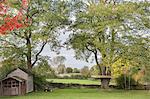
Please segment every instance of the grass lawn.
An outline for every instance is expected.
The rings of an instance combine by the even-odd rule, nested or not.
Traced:
[[[150,92],[146,91],[126,91],[118,90],[106,91],[102,91],[98,89],[58,89],[54,90],[51,94],[51,92],[35,92],[28,94],[24,96],[20,96],[4,97],[0,97],[0,99],[150,99]]]
[[[69,84],[73,83],[71,84],[79,84],[92,85],[100,85],[100,80],[90,80],[76,79],[47,79],[47,81],[51,82],[51,81],[55,83],[60,83]],[[115,83],[111,82],[110,81],[110,85],[115,85]]]
[[[100,81],[96,80],[98,81],[89,80],[85,80],[75,79],[47,79],[47,81],[50,81],[51,83],[51,81],[55,83],[62,83],[71,84],[69,83],[76,84],[82,84],[93,85],[91,84],[96,85],[100,85]]]

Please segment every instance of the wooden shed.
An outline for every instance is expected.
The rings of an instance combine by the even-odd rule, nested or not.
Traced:
[[[16,77],[7,77],[1,81],[1,82],[2,93],[1,94],[5,96],[20,95],[24,95],[26,92],[26,80]]]
[[[26,70],[23,70],[19,68],[12,70],[5,78],[0,81],[0,95],[8,96],[17,95],[24,95],[25,93],[32,92],[33,90],[33,76],[25,71]]]

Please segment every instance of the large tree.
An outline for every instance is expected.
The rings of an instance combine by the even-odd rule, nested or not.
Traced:
[[[128,53],[128,50],[135,50],[130,47],[138,43],[131,43],[138,39],[137,35],[133,33],[135,29],[136,30],[142,29],[141,27],[144,25],[140,24],[139,25],[139,20],[141,21],[143,15],[148,16],[143,8],[146,4],[147,7],[149,3],[143,3],[123,2],[125,3],[119,2],[115,2],[115,0],[111,0],[109,3],[109,0],[102,0],[98,3],[93,2],[89,2],[85,5],[87,5],[84,10],[83,8],[77,13],[76,17],[76,21],[73,26],[73,29],[75,33],[70,36],[70,38],[69,42],[72,48],[75,49],[76,54],[77,58],[84,58],[88,59],[92,54],[94,54],[94,58],[96,62],[99,69],[99,75],[101,75],[106,76],[110,74],[109,70],[112,65],[123,56],[126,56],[126,53]],[[106,85],[102,82],[102,87]],[[135,39],[130,39],[131,37]],[[98,58],[101,57],[101,60]]]
[[[0,51],[1,57],[5,60],[12,58],[23,57],[26,62],[26,65],[29,70],[31,70],[38,60],[38,59],[46,44],[49,44],[51,49],[52,50],[53,50],[57,47],[59,43],[57,39],[59,32],[58,30],[66,23],[67,23],[68,13],[67,15],[68,10],[66,6],[66,2],[65,1],[53,0],[29,0],[28,5],[28,6],[23,12],[24,14],[22,22],[24,22],[25,25],[26,23],[26,27],[21,28],[17,30],[9,31],[12,32],[8,34],[3,36],[0,36],[0,44],[1,42]]]
[[[64,64],[64,63],[66,60],[67,59],[63,56],[58,56],[54,57],[52,60],[51,58],[51,63],[55,68],[55,66],[58,67],[60,65]]]

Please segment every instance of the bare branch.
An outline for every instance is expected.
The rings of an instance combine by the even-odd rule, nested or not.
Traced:
[[[91,49],[86,45],[86,47],[85,45],[86,49],[94,53],[96,51]]]
[[[35,60],[32,64],[32,68],[38,60],[38,57],[43,50],[45,46],[47,43],[47,41],[46,41],[44,42],[43,43],[43,44],[41,48],[37,54],[35,56]]]

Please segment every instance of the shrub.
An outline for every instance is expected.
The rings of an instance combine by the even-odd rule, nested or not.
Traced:
[[[71,79],[84,79],[86,78],[81,75],[71,75]]]
[[[72,75],[70,76],[62,76],[64,77],[57,76],[58,79],[87,79],[87,77],[85,77],[82,75]]]
[[[73,71],[74,70],[70,67],[67,67],[66,70],[67,73],[72,73]]]
[[[70,77],[68,76],[64,76],[61,78],[66,79],[70,79]]]
[[[120,89],[131,89],[129,88],[133,89],[134,85],[136,85],[136,82],[131,76],[123,74],[121,75],[117,78],[116,79],[117,87]]]
[[[45,90],[45,88],[49,82],[47,82],[45,76],[36,75],[35,74],[33,78],[34,84],[34,90],[39,90],[37,91]]]

